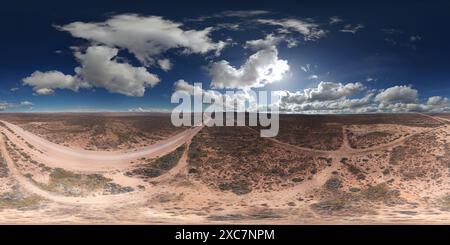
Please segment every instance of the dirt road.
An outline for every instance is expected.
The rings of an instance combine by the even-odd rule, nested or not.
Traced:
[[[118,151],[114,152],[98,151],[90,151],[79,149],[74,149],[56,144],[29,132],[15,125],[5,121],[0,121],[6,125],[14,134],[5,129],[3,131],[13,143],[30,152],[36,160],[40,160],[51,167],[61,167],[68,170],[85,171],[106,171],[125,168],[129,166],[131,162],[141,158],[152,158],[164,155],[169,153],[188,141],[198,133],[204,125],[191,128],[169,138],[156,143],[147,147],[131,151]],[[33,149],[30,149],[29,145],[33,146]]]

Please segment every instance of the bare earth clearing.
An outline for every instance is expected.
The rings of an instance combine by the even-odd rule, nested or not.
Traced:
[[[450,223],[450,115],[400,114],[384,114],[325,116],[280,115],[280,134],[274,138],[260,138],[258,127],[213,127],[173,128],[168,114],[0,114],[0,223],[162,223],[166,224],[213,223],[313,224],[320,223]]]

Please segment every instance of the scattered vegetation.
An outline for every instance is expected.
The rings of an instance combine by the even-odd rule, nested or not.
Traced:
[[[364,192],[363,190],[363,194],[367,199],[372,200],[377,200],[384,199],[387,195],[389,190],[387,185],[384,183],[373,186],[369,186]]]
[[[280,130],[278,135],[276,138],[282,141],[290,144],[313,149],[326,150],[337,150],[341,146],[343,137],[342,132],[342,125],[327,122],[323,120],[325,116],[308,116],[304,115],[300,116],[296,115],[287,115],[280,118]]]
[[[408,154],[408,148],[405,146],[401,145],[393,148],[392,152],[390,153],[389,164],[393,165],[397,165],[400,162],[402,162],[407,158]]]
[[[42,197],[35,195],[26,195],[21,191],[19,186],[15,185],[10,192],[8,192],[0,194],[0,210],[3,209],[31,209],[36,207],[44,200]]]
[[[5,115],[5,119],[17,125],[54,143],[70,146],[81,147],[88,150],[109,150],[126,149],[145,146],[166,138],[185,129],[182,127],[174,127],[171,123],[169,114],[153,113],[139,115],[103,114],[96,115],[79,113],[75,114],[47,114],[46,113],[29,115],[25,114],[17,114]]]
[[[398,197],[400,196],[400,192],[397,190],[391,190],[387,184],[385,183],[381,183],[374,186],[370,186],[362,192],[362,195],[367,199],[371,201],[388,201],[393,198]]]
[[[230,190],[237,195],[244,195],[250,193],[252,190],[251,186],[248,182],[242,181],[234,181],[230,183],[223,183],[219,184],[219,189],[223,191],[228,191]]]
[[[40,196],[34,195],[29,196],[21,198],[14,198],[14,194],[10,193],[5,193],[0,196],[0,209],[14,209],[33,208],[33,206],[38,206],[43,199]]]
[[[0,178],[5,178],[9,176],[9,170],[8,168],[5,160],[1,154],[0,152]]]
[[[85,195],[89,192],[96,191],[104,189],[106,184],[112,180],[99,174],[80,174],[69,171],[59,168],[54,168],[50,174],[50,178],[48,184],[38,183],[43,189],[54,192],[60,193],[65,195],[74,196],[78,196]]]
[[[406,180],[428,180],[426,181],[442,178],[444,173],[439,169],[442,167],[442,161],[445,162],[445,158],[432,154],[430,146],[435,145],[438,140],[437,135],[430,133],[419,133],[419,134],[412,136],[405,141],[404,145],[395,147],[390,154],[389,163],[397,168],[397,171],[402,178]]]
[[[343,210],[344,209],[349,207],[348,203],[345,200],[341,199],[330,199],[332,200],[327,200],[312,204],[311,207],[314,211],[320,214],[324,215],[324,214],[328,215],[332,215],[334,212]]]
[[[328,179],[325,184],[325,187],[329,190],[336,190],[342,187],[342,182],[339,178],[333,177],[329,179]]]
[[[104,194],[109,194],[114,195],[118,194],[131,192],[135,190],[131,187],[127,186],[125,187],[118,184],[111,182],[109,182],[104,185]]]
[[[244,194],[251,191],[260,190],[267,192],[277,189],[293,186],[302,180],[310,178],[326,166],[327,166],[332,159],[324,158],[319,159],[306,152],[302,152],[291,150],[266,138],[261,138],[258,132],[247,127],[212,127],[205,128],[195,136],[189,149],[189,172],[190,176],[203,182],[209,186],[221,190],[232,191],[239,194]]]
[[[200,162],[199,162],[202,157],[206,157],[207,155],[203,150],[202,152],[201,143],[201,134],[199,134],[191,140],[191,143],[189,147],[188,156],[188,162],[190,166],[194,168],[198,166]],[[194,170],[195,169],[190,170],[193,172]]]
[[[137,176],[147,178],[152,178],[157,177],[168,171],[174,167],[179,161],[185,150],[186,145],[184,144],[172,152],[159,158],[153,159],[148,160],[148,162],[142,165],[137,168],[127,172],[125,175],[130,176]]]
[[[359,129],[359,133],[358,131],[353,132],[347,129],[347,134],[349,143],[352,148],[357,149],[363,149],[373,147],[379,145],[385,144],[398,139],[403,136],[400,132],[394,132],[386,131],[382,128],[377,128],[378,131],[372,131],[366,132],[369,130],[375,130],[366,128],[364,127]]]
[[[362,170],[356,166],[352,164],[350,164],[348,159],[344,157],[344,158],[341,159],[341,163],[346,166],[348,171],[352,174],[356,176],[358,180],[362,180],[366,178],[366,176],[363,170]]]
[[[439,205],[441,210],[446,211],[450,211],[450,194],[448,194],[444,196],[438,200]]]
[[[208,220],[215,221],[227,221],[248,220],[259,220],[272,219],[270,220],[283,218],[283,216],[276,210],[265,208],[254,208],[249,211],[245,213],[234,214],[218,215],[211,215],[207,217]]]

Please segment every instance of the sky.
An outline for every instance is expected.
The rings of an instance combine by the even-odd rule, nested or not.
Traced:
[[[450,34],[448,30],[450,1],[363,1],[240,1],[105,1],[92,1],[17,1],[2,4],[0,11],[1,34],[0,42],[0,110],[15,112],[80,111],[168,111],[177,105],[170,102],[172,94],[177,91],[191,95],[195,90],[214,100],[228,98],[221,94],[227,90],[244,91],[243,95],[236,99],[248,99],[248,91],[274,91],[280,98],[271,105],[286,113],[357,113],[380,112],[450,112]],[[201,88],[193,83],[202,83]]]

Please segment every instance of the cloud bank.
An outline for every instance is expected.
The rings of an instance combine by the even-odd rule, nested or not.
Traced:
[[[395,86],[378,91],[368,90],[360,83],[349,83],[345,84],[326,82],[320,82],[318,86],[314,88],[309,88],[302,91],[293,92],[285,91],[278,91],[280,98],[278,102],[280,107],[280,111],[288,113],[357,113],[384,112],[450,112],[450,99],[439,96],[433,96],[421,101],[419,98],[417,90],[405,85]],[[361,92],[364,95],[358,97]]]

